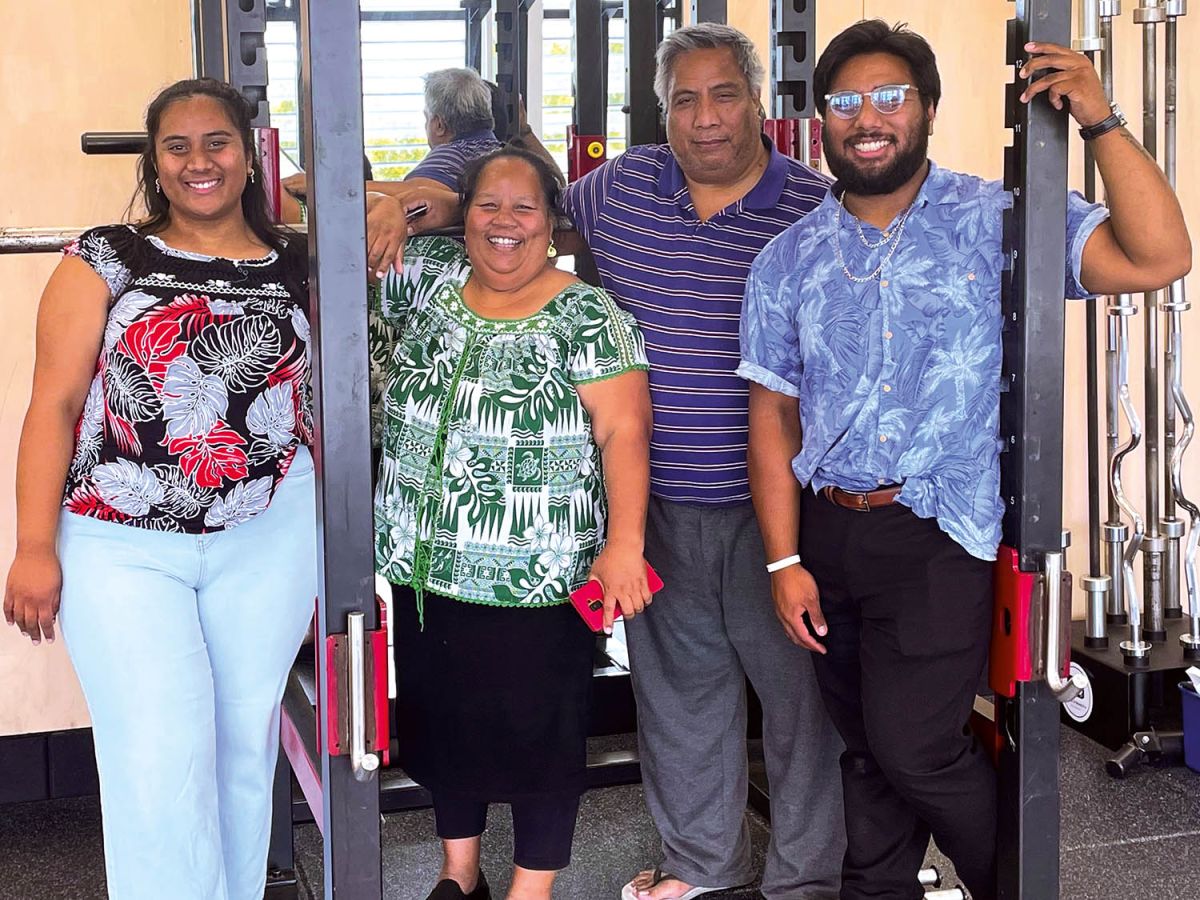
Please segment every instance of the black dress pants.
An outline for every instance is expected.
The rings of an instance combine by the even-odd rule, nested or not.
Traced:
[[[974,900],[993,900],[995,892],[996,787],[993,766],[967,725],[988,653],[993,602],[992,564],[972,557],[931,519],[920,519],[901,503],[866,512],[844,509],[806,490],[803,503],[801,553],[817,583],[828,630],[825,655],[814,654],[818,683],[830,715],[847,748],[841,759],[848,843],[843,869],[842,900],[916,900],[924,895],[917,878],[931,836],[951,860]]]

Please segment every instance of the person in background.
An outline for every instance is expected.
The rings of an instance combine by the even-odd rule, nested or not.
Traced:
[[[316,534],[307,319],[307,253],[303,240],[271,224],[251,136],[251,107],[233,87],[210,79],[181,81],[160,92],[146,111],[147,147],[139,163],[140,194],[148,214],[139,223],[93,227],[67,248],[41,299],[32,397],[21,436],[17,467],[17,549],[5,585],[4,616],[37,643],[56,639],[56,616],[91,714],[99,775],[108,891],[116,899],[258,900],[264,892],[280,708],[285,679],[312,615],[316,588]]]
[[[549,900],[556,872],[567,866],[583,783],[595,638],[569,602],[568,593],[594,578],[604,586],[605,624],[611,626],[616,602],[628,618],[640,614],[650,601],[643,552],[649,469],[650,408],[643,341],[635,323],[607,294],[550,265],[559,189],[554,171],[539,156],[508,146],[470,163],[461,179],[465,245],[449,238],[417,238],[406,244],[402,271],[387,270],[376,314],[393,330],[383,358],[382,459],[375,500],[376,569],[393,584],[400,766],[431,793],[445,861],[429,900],[480,900],[491,895],[478,862],[489,803],[511,803],[515,842],[510,900]],[[387,196],[378,202],[398,209],[401,201]]]
[[[468,68],[449,68],[428,73],[425,77],[425,130],[430,151],[405,177],[404,182],[412,186],[440,186],[457,191],[459,179],[467,163],[499,148],[502,144],[494,132],[493,91],[477,72]]]
[[[498,89],[494,89],[473,70],[466,68],[448,68],[428,73],[424,79],[424,128],[430,152],[399,181],[375,181],[370,173],[366,174],[366,190],[372,193],[398,197],[407,202],[417,203],[425,190],[457,192],[459,178],[468,162],[501,147],[501,142],[493,131],[495,124],[493,110]],[[301,171],[281,181],[283,193],[294,199],[306,196],[307,175]]]
[[[853,24],[830,42],[815,66],[814,88],[828,166],[838,181],[819,208],[771,242],[755,262],[746,287],[739,372],[750,381],[750,468],[753,497],[768,551],[777,613],[792,641],[814,652],[822,695],[847,748],[841,760],[848,840],[841,900],[915,900],[924,894],[916,879],[932,836],[976,900],[996,897],[996,786],[994,769],[967,725],[988,652],[994,603],[992,578],[1004,506],[999,491],[1003,210],[1012,203],[1002,184],[940,168],[926,157],[942,88],[933,51],[920,34],[874,19]],[[1162,173],[1109,105],[1091,60],[1062,46],[1030,43],[1020,78],[1032,78],[1020,98],[1069,110],[1095,154],[1110,210],[1070,193],[1067,204],[1064,297],[1156,290],[1183,276],[1190,267],[1190,244],[1178,201]]]

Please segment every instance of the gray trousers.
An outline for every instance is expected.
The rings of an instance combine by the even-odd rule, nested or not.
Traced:
[[[663,842],[663,870],[695,886],[734,886],[754,879],[746,811],[748,781],[745,679],[748,675],[764,709],[763,741],[771,804],[771,834],[761,888],[768,900],[825,900],[837,897],[846,841],[838,760],[843,747],[821,701],[810,655],[789,641],[775,615],[760,534],[751,504],[708,508],[650,498],[645,555],[666,583],[645,613],[626,623],[632,678],[637,704],[642,777],[647,803]]]

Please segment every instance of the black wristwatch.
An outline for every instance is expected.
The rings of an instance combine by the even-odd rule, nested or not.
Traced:
[[[1111,112],[1108,117],[1097,123],[1079,129],[1079,133],[1083,140],[1088,141],[1093,140],[1115,129],[1127,125],[1127,120],[1117,103],[1113,102],[1109,104]]]

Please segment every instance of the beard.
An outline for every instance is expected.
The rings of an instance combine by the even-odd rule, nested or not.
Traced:
[[[868,196],[889,194],[899,189],[915,175],[926,161],[928,149],[928,124],[922,119],[909,133],[896,140],[896,153],[889,164],[879,169],[861,169],[842,151],[842,147],[834,144],[828,129],[823,130],[822,139],[823,150],[831,172],[845,191],[853,195]],[[859,133],[846,143],[875,137],[891,140],[890,136]]]

